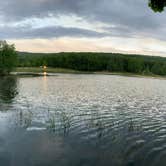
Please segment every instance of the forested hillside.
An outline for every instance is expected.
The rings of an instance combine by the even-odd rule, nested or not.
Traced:
[[[149,56],[137,55],[127,55],[123,54],[107,53],[57,53],[48,54],[34,53],[29,53],[19,52],[18,55],[19,67],[36,67],[45,65],[49,67],[64,68],[77,70],[82,71],[99,71],[120,72],[126,72],[142,74],[149,74],[166,75],[166,58],[160,57]]]

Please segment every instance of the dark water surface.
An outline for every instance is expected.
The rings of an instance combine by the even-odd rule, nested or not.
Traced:
[[[8,77],[0,78],[0,166],[166,166],[166,80],[153,79],[103,75],[69,75],[61,74],[57,76],[43,77]]]

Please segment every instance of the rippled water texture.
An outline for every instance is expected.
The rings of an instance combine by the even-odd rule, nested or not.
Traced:
[[[42,77],[5,77],[0,79],[0,165],[5,166],[166,166],[166,80],[153,79],[103,75],[69,75],[61,74],[56,76]]]

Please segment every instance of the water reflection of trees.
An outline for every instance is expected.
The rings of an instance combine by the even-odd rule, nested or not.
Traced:
[[[9,76],[11,77],[1,77],[0,80],[0,102],[11,103],[14,98],[15,98],[18,93],[17,88],[17,78],[15,77]]]

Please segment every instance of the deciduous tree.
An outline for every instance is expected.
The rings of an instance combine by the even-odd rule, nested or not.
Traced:
[[[5,75],[10,73],[16,65],[17,63],[17,51],[16,53],[14,45],[10,45],[5,41],[0,41],[0,75]]]
[[[158,12],[162,12],[163,11],[165,6],[166,6],[166,0],[149,0],[149,6],[154,10],[152,11]]]

